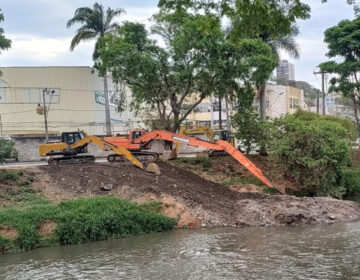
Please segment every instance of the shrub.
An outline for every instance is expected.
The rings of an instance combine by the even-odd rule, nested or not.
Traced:
[[[18,173],[14,171],[2,170],[0,170],[0,182],[5,182],[9,180],[11,180],[16,181],[19,177]]]
[[[353,122],[349,119],[328,115],[319,115],[315,113],[304,111],[300,109],[293,114],[294,118],[298,120],[307,121],[318,121],[320,120],[327,121],[340,124],[340,125],[348,131],[348,136],[353,140],[356,136],[356,126],[354,122]]]
[[[327,120],[320,119],[309,120],[303,117],[300,118],[296,115],[288,115],[280,119],[274,121],[275,129],[273,130],[271,148],[275,160],[285,172],[286,176],[292,178],[296,183],[300,184],[307,190],[309,194],[315,195],[341,197],[345,193],[345,189],[342,184],[342,178],[344,171],[351,163],[350,156],[349,138],[351,137],[348,131],[339,123]]]
[[[7,209],[0,211],[0,225],[6,225],[16,227],[19,231],[19,236],[15,241],[11,241],[0,236],[0,252],[29,250],[49,243],[68,244],[73,244],[92,241],[156,232],[166,231],[174,229],[177,223],[174,220],[153,212],[159,210],[159,204],[154,202],[149,204],[141,205],[113,197],[96,197],[98,198],[71,200],[73,201],[64,201],[57,205],[49,204],[19,209]],[[40,237],[37,229],[44,220],[51,220],[58,223],[54,237]]]
[[[0,138],[0,162],[2,162],[6,159],[11,157],[14,151],[14,142],[11,140],[6,139],[2,138]]]
[[[346,192],[348,195],[359,194],[360,192],[360,170],[346,170],[343,175],[343,184],[346,190]]]

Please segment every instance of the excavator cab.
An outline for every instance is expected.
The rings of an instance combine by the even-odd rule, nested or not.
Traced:
[[[62,134],[62,138],[61,142],[68,144],[66,145],[71,145],[79,141],[84,138],[84,137],[83,133],[79,132],[63,132]]]
[[[144,135],[145,133],[145,131],[143,130],[132,130],[131,133],[131,137],[129,137],[133,140],[138,138]]]
[[[225,142],[230,142],[231,135],[229,131],[227,130],[218,130],[220,131],[215,131],[214,134],[214,139],[215,141],[220,140],[227,141]]]

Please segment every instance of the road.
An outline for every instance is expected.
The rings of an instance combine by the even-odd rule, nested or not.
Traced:
[[[12,162],[1,164],[0,165],[0,169],[4,169],[18,167],[24,167],[41,166],[47,165],[49,164],[45,161],[34,161],[30,162]],[[96,159],[96,163],[103,163],[108,161],[104,158],[98,158],[100,159]]]

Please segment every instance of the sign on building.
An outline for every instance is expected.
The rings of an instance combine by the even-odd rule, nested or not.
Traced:
[[[335,97],[331,96],[326,96],[325,99],[325,104],[327,108],[332,108],[335,104]]]
[[[99,92],[95,92],[95,99],[96,103],[103,105],[105,105],[105,99],[104,94]]]

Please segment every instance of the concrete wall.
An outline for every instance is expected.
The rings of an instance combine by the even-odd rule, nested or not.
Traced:
[[[46,158],[39,156],[38,148],[39,144],[44,143],[44,137],[17,137],[12,139],[15,141],[15,148],[18,152],[18,158],[21,162],[46,160]],[[93,145],[89,145],[88,148],[89,154],[91,154],[98,158],[102,158],[106,157],[112,152],[103,151],[100,147]],[[152,151],[161,154],[164,152],[164,146],[162,141],[155,141],[151,143],[151,147],[150,151]],[[61,139],[58,137],[51,137],[48,141],[58,141]]]

